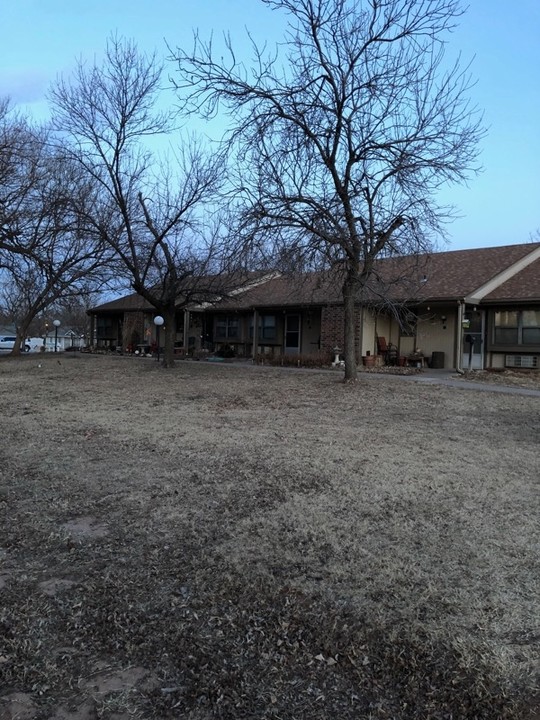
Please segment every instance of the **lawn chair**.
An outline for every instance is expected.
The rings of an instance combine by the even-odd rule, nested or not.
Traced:
[[[394,366],[399,363],[399,358],[398,347],[391,343],[387,343],[385,337],[381,336],[377,336],[377,340],[378,354],[383,356],[385,365],[389,365]]]

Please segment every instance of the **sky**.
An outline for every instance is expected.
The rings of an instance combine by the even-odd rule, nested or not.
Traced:
[[[452,54],[461,53],[464,62],[472,61],[471,72],[477,83],[470,94],[472,102],[483,111],[487,134],[481,145],[480,161],[483,171],[465,186],[446,191],[443,200],[456,206],[460,217],[448,227],[449,243],[441,249],[451,250],[529,242],[540,227],[540,0],[470,0],[470,6],[449,41],[448,51]],[[134,40],[141,50],[166,58],[170,53],[167,47],[190,46],[195,28],[204,38],[213,33],[216,39],[229,30],[239,55],[247,53],[246,28],[251,31],[256,40],[272,44],[282,36],[284,24],[280,15],[270,11],[258,0],[90,0],[2,0],[0,4],[0,26],[2,30],[0,49],[0,97],[10,96],[13,104],[40,122],[48,118],[46,91],[59,75],[68,75],[80,58],[92,62],[101,56],[108,37],[114,34]]]

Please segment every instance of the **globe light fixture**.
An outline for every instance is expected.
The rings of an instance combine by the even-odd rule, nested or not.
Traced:
[[[58,344],[58,329],[61,324],[61,320],[56,319],[52,321],[55,328],[55,341],[54,350],[55,354],[57,352]]]
[[[154,317],[153,323],[154,322],[156,329],[157,355],[157,361],[160,362],[160,329],[164,323],[164,317],[157,315],[159,316]]]

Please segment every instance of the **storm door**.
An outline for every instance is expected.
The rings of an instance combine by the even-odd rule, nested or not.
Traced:
[[[466,312],[466,319],[468,322],[468,328],[464,322],[463,335],[463,351],[462,366],[464,370],[475,369],[483,369],[484,363],[484,312],[471,311],[473,312]]]
[[[300,350],[301,335],[300,331],[301,329],[300,314],[287,314],[285,317],[285,354],[298,354]]]

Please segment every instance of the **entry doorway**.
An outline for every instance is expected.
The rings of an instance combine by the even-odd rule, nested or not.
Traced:
[[[301,334],[301,323],[300,314],[286,314],[285,319],[285,345],[284,350],[285,354],[297,354],[300,352]]]
[[[469,322],[469,326],[463,328],[463,349],[462,366],[464,370],[475,369],[483,369],[484,365],[484,343],[485,313],[481,311],[466,312],[466,318]]]

